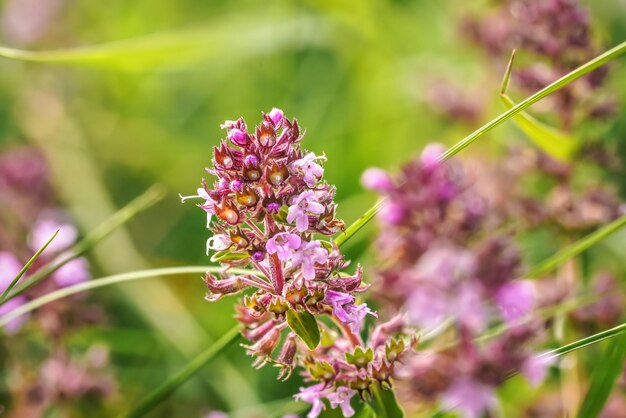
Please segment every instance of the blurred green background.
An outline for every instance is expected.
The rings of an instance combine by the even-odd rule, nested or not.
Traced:
[[[450,145],[503,110],[496,99],[501,77],[481,51],[463,42],[458,25],[459,18],[479,12],[490,4],[485,1],[340,0],[259,2],[255,1],[143,0],[132,1],[12,0],[2,2],[1,45],[29,50],[61,51],[33,58],[44,62],[0,61],[0,148],[8,149],[31,145],[40,147],[46,155],[61,202],[75,218],[82,231],[86,233],[155,182],[166,187],[168,197],[104,241],[91,254],[94,277],[147,267],[206,264],[204,214],[191,204],[181,205],[177,193],[192,194],[210,163],[213,148],[223,135],[218,124],[243,115],[250,126],[257,123],[261,112],[278,106],[307,130],[304,147],[327,156],[326,178],[338,188],[339,215],[349,224],[374,202],[374,196],[361,190],[359,174],[370,165],[392,168],[418,154],[424,144],[434,140]],[[80,351],[95,341],[111,346],[119,390],[116,398],[96,410],[87,405],[86,416],[113,416],[151,389],[234,324],[232,299],[211,304],[203,301],[204,287],[198,276],[143,281],[93,291],[89,299],[106,305],[111,324],[81,331],[67,340],[73,350]],[[158,417],[199,417],[213,409],[236,411],[233,417],[281,415],[281,407],[301,384],[296,376],[288,383],[275,382],[275,369],[252,370],[240,346],[207,368],[149,416]],[[487,104],[476,123],[450,121],[433,112],[426,97],[430,84],[443,78]],[[626,2],[588,2],[597,39],[607,47],[626,39]],[[504,143],[525,140],[510,123],[490,133],[467,152],[498,155]],[[626,66],[621,62],[614,64],[609,84],[623,103],[626,98]],[[369,228],[348,246],[348,255],[360,256],[373,230]],[[610,139],[616,142],[626,131],[626,107],[622,107]]]

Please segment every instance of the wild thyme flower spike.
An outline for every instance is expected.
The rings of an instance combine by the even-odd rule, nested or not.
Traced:
[[[344,352],[356,353],[363,344],[360,335],[364,319],[368,314],[375,315],[365,304],[357,304],[355,294],[368,288],[362,284],[362,269],[358,266],[354,274],[343,273],[349,264],[333,242],[316,239],[319,235],[331,236],[344,228],[344,223],[335,217],[334,188],[325,181],[323,164],[327,157],[303,150],[300,145],[303,135],[297,121],[286,118],[281,110],[274,109],[263,116],[259,125],[250,130],[243,118],[223,123],[227,138],[214,148],[213,165],[206,171],[215,177],[212,183],[203,180],[196,196],[181,196],[183,201],[192,198],[203,200],[198,206],[207,213],[211,236],[207,242],[207,251],[215,252],[212,259],[221,262],[224,268],[222,275],[206,274],[207,300],[211,301],[252,288],[237,307],[237,317],[242,325],[242,333],[250,342],[246,347],[248,353],[255,358],[254,365],[258,367],[271,363],[281,368],[278,378],[288,378],[296,365],[302,363],[310,380],[320,381],[326,397],[337,404],[348,402],[354,393],[367,390],[367,385],[376,380],[387,381],[393,361],[383,361],[378,353],[373,357],[367,373],[360,367],[346,363]],[[337,325],[336,331],[317,321],[317,315],[329,315]],[[229,274],[229,268],[249,266],[257,271],[241,275]],[[320,329],[330,345],[319,348]],[[352,374],[339,370],[344,363]],[[385,345],[383,340],[371,349]]]

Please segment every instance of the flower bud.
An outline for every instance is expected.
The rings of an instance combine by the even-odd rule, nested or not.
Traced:
[[[248,135],[244,132],[241,130],[237,128],[232,128],[228,133],[228,138],[235,144],[241,146],[245,146],[248,142]]]
[[[229,201],[225,201],[220,205],[215,205],[215,211],[218,218],[226,222],[231,225],[235,225],[239,223],[240,216],[236,208]]]
[[[346,352],[345,357],[348,364],[352,364],[358,368],[365,368],[373,360],[374,354],[372,349],[370,348],[364,351],[362,347],[359,346],[355,348],[353,353]]]
[[[266,178],[269,183],[274,186],[279,186],[284,183],[284,181],[289,177],[289,172],[287,166],[283,164],[272,163],[266,170]]]
[[[271,120],[274,124],[275,126],[279,124],[283,119],[284,115],[282,110],[277,108],[272,108],[268,115]]]
[[[243,205],[249,208],[253,207],[258,203],[259,198],[254,190],[246,186],[244,186],[242,191],[236,194],[237,200],[238,203]]]
[[[226,150],[223,146],[219,148],[214,147],[214,155],[215,161],[218,165],[222,166],[227,169],[233,168],[233,160],[229,153]]]
[[[276,133],[275,129],[272,125],[272,123],[267,121],[263,121],[259,127],[258,127],[256,132],[257,136],[259,142],[262,146],[269,147],[273,146],[276,140]]]
[[[241,192],[243,189],[243,182],[240,180],[233,180],[229,185],[229,189],[236,192]]]

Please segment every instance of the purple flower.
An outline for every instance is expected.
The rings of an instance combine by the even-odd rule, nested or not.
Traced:
[[[524,375],[531,385],[535,387],[542,383],[546,376],[547,370],[555,361],[555,357],[547,355],[539,356],[535,355],[528,358],[521,367],[521,373]]]
[[[302,158],[293,162],[292,165],[295,168],[302,171],[303,173],[305,183],[310,187],[314,187],[319,178],[323,176],[324,171],[322,167],[314,161],[317,160],[326,160],[326,156],[317,156],[311,152],[306,155]]]
[[[61,287],[69,286],[89,280],[91,276],[89,270],[89,265],[87,259],[83,257],[72,260],[64,265],[55,272],[52,277],[55,282]]]
[[[68,248],[76,241],[77,235],[77,231],[74,226],[67,224],[63,224],[52,219],[39,219],[36,223],[31,233],[30,242],[30,246],[33,251],[39,250],[53,235],[58,229],[59,232],[55,239],[50,243],[46,250],[50,252],[59,252]]]
[[[474,283],[470,282],[466,282],[457,287],[454,291],[453,299],[451,301],[451,314],[456,318],[458,322],[463,324],[471,330],[475,332],[479,332],[483,330],[487,323],[487,312],[484,306],[484,299],[480,287]]]
[[[515,280],[501,286],[498,290],[495,297],[503,318],[509,323],[514,322],[531,312],[534,306],[535,297],[534,286],[530,281],[524,280]]]
[[[297,231],[302,232],[307,231],[309,224],[308,213],[321,214],[324,212],[324,206],[318,202],[318,198],[313,191],[304,191],[297,197],[292,205],[288,208],[287,222],[292,223],[295,219]]]
[[[268,115],[274,124],[275,125],[277,125],[283,120],[284,114],[282,110],[277,108],[272,108]]]
[[[371,167],[364,171],[361,177],[361,181],[362,185],[368,189],[373,190],[379,192],[389,191],[393,187],[393,183],[391,178],[387,172],[382,169],[374,167]]]
[[[457,410],[466,418],[480,418],[486,410],[490,408],[495,401],[493,393],[493,389],[469,378],[461,377],[452,384],[443,395],[443,404],[444,408]]]
[[[363,320],[367,314],[377,315],[365,304],[357,305],[354,304],[355,298],[350,294],[332,290],[328,290],[325,295],[324,302],[332,306],[334,315],[343,323],[350,325],[352,332],[359,333],[362,325]]]
[[[18,259],[13,253],[9,252],[0,252],[0,294],[6,290],[6,289],[21,270],[22,266]]]
[[[322,400],[326,393],[325,387],[325,383],[321,383],[304,388],[301,387],[299,393],[294,395],[294,399],[301,401],[306,402],[312,405],[311,411],[307,414],[307,418],[317,418],[320,414],[325,408],[324,402]]]
[[[181,202],[184,202],[189,199],[199,198],[205,200],[205,203],[203,205],[199,205],[207,214],[207,229],[210,225],[211,220],[214,213],[215,215],[215,206],[213,201],[207,192],[204,188],[198,188],[197,191],[198,195],[183,196],[179,194],[180,199],[181,197]]]
[[[449,301],[445,293],[437,287],[427,284],[415,287],[407,302],[407,306],[408,318],[410,322],[424,328],[435,328],[443,323],[448,315],[448,311]]]
[[[427,172],[432,170],[440,163],[439,159],[441,155],[445,152],[446,148],[442,144],[436,143],[431,143],[426,146],[422,151],[420,157],[420,161],[423,167]]]
[[[267,252],[271,254],[277,253],[279,260],[285,261],[292,257],[293,251],[299,248],[302,241],[299,235],[288,233],[278,233],[267,242],[266,247]]]
[[[320,241],[315,241],[307,242],[303,241],[300,247],[292,254],[292,265],[295,267],[300,265],[303,277],[308,280],[312,280],[316,277],[315,268],[315,264],[318,263],[322,264],[327,262],[328,258],[328,253],[321,245]]]
[[[240,129],[236,128],[234,128],[229,131],[227,135],[230,140],[235,144],[240,146],[244,146],[246,145],[248,141],[247,134]]]
[[[27,299],[22,296],[17,296],[3,303],[0,307],[0,316],[5,315],[20,307],[26,303]],[[29,314],[24,314],[13,319],[6,324],[4,328],[7,334],[13,334],[17,332],[22,326],[28,318]]]
[[[400,204],[396,202],[392,201],[387,201],[382,207],[377,217],[383,222],[392,225],[399,225],[406,219],[407,213],[406,209]]]
[[[349,417],[353,416],[355,412],[350,403],[350,401],[357,391],[346,387],[342,386],[338,388],[337,387],[336,391],[327,395],[327,398],[330,402],[331,407],[334,409],[338,406],[341,408],[342,413],[345,417]]]

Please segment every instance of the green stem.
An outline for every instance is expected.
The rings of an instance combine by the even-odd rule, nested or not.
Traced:
[[[0,297],[0,305],[2,305],[8,298],[9,293],[14,287],[30,267],[38,258],[41,254],[57,236],[60,230],[57,230],[51,237],[31,258],[23,267],[9,285],[4,291]]]
[[[109,276],[80,283],[51,292],[32,300],[25,304],[14,309],[0,317],[0,328],[12,320],[18,317],[34,310],[48,303],[88,290],[128,281],[163,276],[169,276],[185,274],[198,273],[202,274],[208,272],[216,273],[221,271],[221,267],[213,266],[187,266],[185,267],[159,268],[118,274]],[[230,269],[229,271],[236,274],[243,274],[250,273],[250,270],[238,269]]]
[[[139,402],[131,411],[126,414],[122,414],[119,418],[137,418],[142,416],[149,412],[162,401],[168,397],[178,388],[193,376],[199,370],[232,345],[240,338],[239,327],[235,326],[208,348],[193,359],[182,369],[172,377],[158,387],[147,396],[139,401]]]
[[[446,161],[467,147],[483,135],[512,117],[521,112],[535,103],[581,77],[598,68],[613,59],[626,52],[626,42],[623,42],[618,45],[579,67],[554,82],[511,108],[486,124],[476,130],[451,147],[438,158],[440,162]],[[335,241],[339,246],[347,241],[379,212],[385,201],[379,201],[362,216],[337,237]]]
[[[524,276],[528,278],[537,278],[549,272],[566,260],[578,255],[620,229],[626,225],[626,215],[625,215],[591,233],[585,237],[564,248],[531,269]]]
[[[164,191],[162,186],[154,185],[114,214],[66,252],[45,265],[8,295],[5,300],[10,299],[24,292],[28,289],[47,277],[72,260],[79,257],[85,253],[95,245],[122,225],[130,220],[140,212],[150,207],[159,201],[164,197]]]
[[[623,323],[615,327],[601,332],[566,345],[557,348],[543,354],[543,356],[561,356],[607,339],[613,338],[626,332],[626,323]]]

